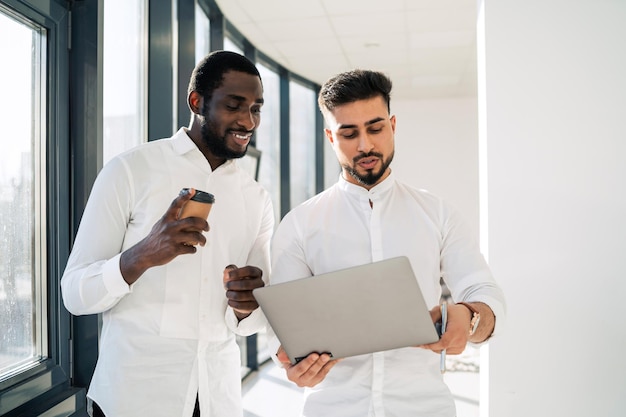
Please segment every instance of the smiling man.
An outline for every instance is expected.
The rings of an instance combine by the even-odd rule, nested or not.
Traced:
[[[260,121],[260,110],[263,103],[263,88],[258,70],[247,58],[232,52],[216,51],[200,62],[191,76],[188,92],[188,104],[192,114],[190,127],[182,128],[171,137],[147,143],[117,156],[103,168],[93,186],[61,284],[65,307],[75,315],[102,313],[103,322],[98,361],[88,393],[95,417],[176,416],[195,416],[230,417],[242,415],[240,357],[235,335],[250,335],[266,325],[252,294],[252,289],[265,285],[269,270],[269,244],[274,225],[274,216],[269,194],[234,160],[245,155],[252,136]],[[215,200],[208,219],[194,217],[180,218],[181,207],[195,195],[194,188],[212,193]]]
[[[312,353],[297,364],[291,363],[275,337],[270,340],[277,361],[281,361],[289,379],[298,385],[306,387],[303,415],[307,417],[339,416],[343,417],[396,416],[452,417],[456,415],[454,401],[440,374],[440,352],[445,348],[449,354],[461,353],[468,342],[482,343],[499,331],[504,317],[504,297],[481,253],[474,237],[457,212],[440,199],[425,191],[413,188],[397,180],[390,167],[394,154],[395,116],[390,115],[391,80],[379,72],[356,70],[334,76],[322,86],[318,101],[327,125],[325,133],[341,166],[341,176],[336,184],[289,212],[277,228],[272,244],[272,268],[271,285],[400,256],[409,258],[434,321],[441,320],[439,305],[441,294],[440,277],[444,279],[456,303],[448,306],[447,330],[439,342],[426,346],[405,348],[334,360],[327,354]],[[499,326],[495,326],[496,315]]]

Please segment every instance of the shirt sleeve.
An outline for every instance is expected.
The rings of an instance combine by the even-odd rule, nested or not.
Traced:
[[[443,206],[440,214],[443,220],[442,229],[441,271],[443,279],[450,290],[452,298],[455,302],[483,302],[491,308],[496,318],[496,325],[492,337],[503,331],[506,318],[506,305],[504,294],[495,279],[479,247],[477,240],[472,233],[468,225],[457,211],[449,207]]]
[[[301,218],[297,217],[299,210],[294,209],[284,217],[277,229],[272,242],[272,274],[270,280],[270,285],[286,282],[296,279],[312,276],[313,274],[307,262],[304,249],[303,232],[299,223],[306,223],[306,218]]]
[[[115,158],[104,167],[95,182],[85,209],[67,265],[61,280],[61,286],[64,305],[71,314],[80,315],[100,313],[111,308],[125,295],[132,291],[132,287],[125,282],[119,269],[119,258],[126,230],[126,226],[130,220],[130,198],[132,190],[128,178],[129,174],[123,162]]]

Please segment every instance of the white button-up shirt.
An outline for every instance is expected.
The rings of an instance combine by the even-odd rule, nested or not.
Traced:
[[[99,357],[88,395],[111,417],[162,416],[191,416],[198,394],[202,417],[230,417],[242,415],[240,356],[235,334],[248,335],[264,328],[266,321],[259,308],[240,323],[228,306],[223,285],[223,270],[228,264],[257,266],[263,270],[265,281],[269,276],[269,243],[274,226],[273,211],[269,194],[233,161],[228,161],[213,171],[205,158],[182,128],[171,138],[148,143],[118,156],[104,167],[94,184],[61,284],[65,307],[75,315],[103,313]],[[194,254],[179,256],[166,265],[149,268],[131,287],[124,281],[119,268],[119,254],[144,238],[184,186],[214,193],[215,201],[208,219],[210,231],[206,233],[207,243]]]
[[[435,196],[421,190],[414,189],[397,181],[392,173],[388,178],[368,191],[341,178],[337,184],[292,210],[282,221],[276,231],[272,245],[272,269],[271,284],[279,283],[403,255],[409,258],[427,303],[431,307],[438,305],[441,295],[440,277],[444,278],[455,301],[482,301],[490,306],[498,319],[498,326],[504,317],[504,298],[480,252],[472,233],[456,212]],[[304,417],[343,417],[403,417],[407,416],[450,417],[455,415],[454,401],[439,371],[439,355],[429,350],[412,347],[346,358],[333,367],[323,382],[305,391]],[[279,343],[275,338],[270,342],[273,353]]]

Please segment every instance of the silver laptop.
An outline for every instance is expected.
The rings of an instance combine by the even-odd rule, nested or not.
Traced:
[[[328,353],[335,359],[357,355],[436,342],[439,338],[408,258],[403,256],[256,289],[253,293],[292,363],[296,363],[313,352]]]

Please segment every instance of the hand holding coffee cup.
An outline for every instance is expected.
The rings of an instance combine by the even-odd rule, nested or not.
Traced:
[[[179,219],[182,219],[190,217],[198,217],[206,220],[215,201],[213,194],[196,189],[194,195],[183,206],[179,215]],[[189,192],[189,188],[184,188],[181,193]],[[185,243],[185,245],[194,246],[194,243]]]

